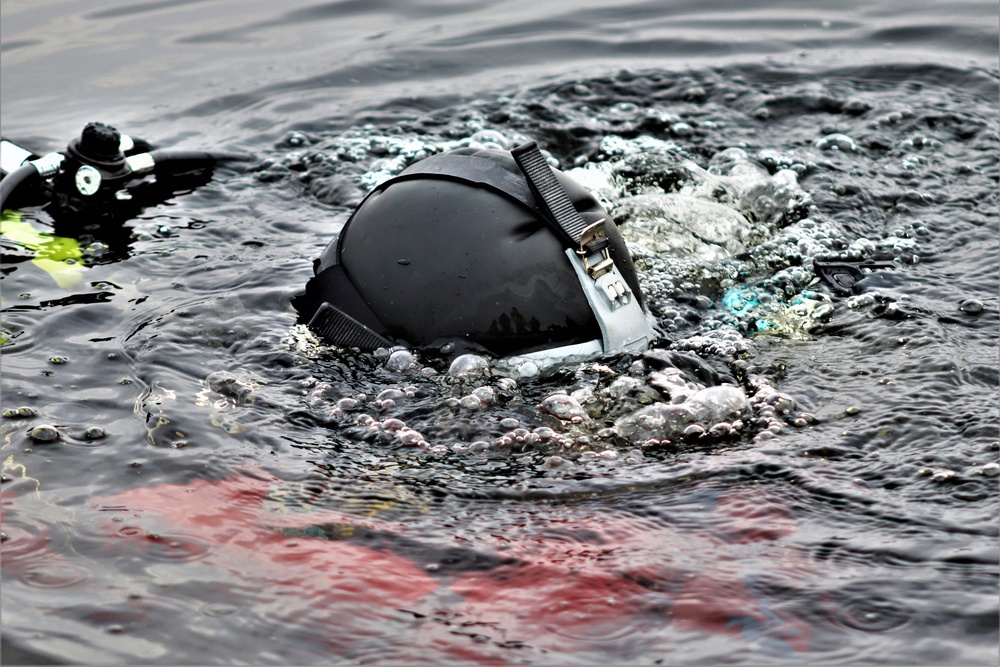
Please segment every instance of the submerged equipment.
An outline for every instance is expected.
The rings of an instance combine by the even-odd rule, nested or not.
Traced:
[[[157,176],[189,170],[209,168],[218,162],[248,159],[246,155],[191,151],[154,150],[149,144],[122,134],[111,126],[96,122],[87,124],[79,137],[71,141],[63,152],[53,152],[41,157],[7,140],[0,140],[0,170],[4,175],[0,183],[0,211],[9,208],[11,198],[28,190],[42,191],[40,200],[58,200],[63,207],[81,209],[91,205],[130,199],[129,185],[149,174]]]
[[[631,257],[614,221],[591,194],[565,174],[551,168],[533,141],[511,151],[461,149],[427,158],[377,186],[363,201],[314,264],[315,275],[295,302],[301,320],[330,344],[368,350],[400,344],[429,348],[453,342],[470,350],[484,350],[497,356],[519,355],[544,361],[647,349],[653,336]]]
[[[897,264],[891,260],[867,259],[859,262],[814,260],[814,270],[820,280],[827,284],[837,296],[849,296],[858,292],[858,282],[877,272],[895,272],[898,268]]]

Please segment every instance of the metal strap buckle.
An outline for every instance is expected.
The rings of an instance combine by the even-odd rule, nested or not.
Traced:
[[[590,277],[595,280],[607,273],[614,267],[614,263],[610,256],[605,233],[605,219],[602,219],[587,227],[582,233],[579,242],[580,247],[576,252],[582,259],[585,269]],[[606,241],[600,250],[592,253],[588,251],[587,246],[602,240]],[[591,259],[599,255],[597,262],[591,266]]]

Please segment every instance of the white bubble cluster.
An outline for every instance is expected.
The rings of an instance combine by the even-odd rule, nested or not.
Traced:
[[[714,429],[716,434],[728,435],[733,431],[732,423],[741,419],[749,411],[749,403],[746,394],[739,388],[732,385],[722,385],[700,389],[677,403],[658,402],[622,418],[616,422],[615,427],[620,436],[636,444],[653,442],[657,444],[670,443],[678,440],[704,437]]]

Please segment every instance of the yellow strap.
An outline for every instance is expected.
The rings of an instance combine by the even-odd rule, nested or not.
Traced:
[[[72,238],[57,236],[49,232],[39,232],[30,223],[23,221],[20,211],[4,210],[0,219],[0,234],[15,243],[35,253],[32,263],[50,275],[59,287],[68,288],[79,282],[87,268],[82,262],[83,254],[78,241]]]

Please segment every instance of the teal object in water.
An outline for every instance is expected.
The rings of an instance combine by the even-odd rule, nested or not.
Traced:
[[[762,307],[757,290],[749,288],[739,288],[733,287],[722,296],[722,303],[731,314],[741,318],[747,318],[756,310]],[[765,319],[757,319],[753,322],[759,332],[773,327],[774,323]]]

